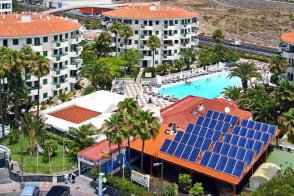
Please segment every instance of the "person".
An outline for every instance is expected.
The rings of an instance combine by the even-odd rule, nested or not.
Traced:
[[[73,172],[71,175],[71,183],[75,183],[75,178],[76,176]]]
[[[64,175],[64,180],[65,184],[67,184],[69,180],[69,175],[67,174]]]

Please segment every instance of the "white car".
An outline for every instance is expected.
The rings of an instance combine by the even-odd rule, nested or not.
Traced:
[[[238,41],[233,41],[232,40],[231,45],[237,46],[240,46],[242,44]]]

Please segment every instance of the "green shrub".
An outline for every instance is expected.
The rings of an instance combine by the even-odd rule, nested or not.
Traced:
[[[203,196],[204,194],[204,190],[202,186],[202,183],[195,183],[191,190],[190,189],[189,195],[192,196]]]
[[[98,176],[100,172],[99,168],[97,167],[93,167],[92,169],[91,167],[90,173],[93,180],[94,181],[96,181]]]
[[[44,152],[42,153],[43,157],[43,162],[45,162],[45,163],[49,162],[49,149],[51,146],[52,151],[52,155],[51,153],[50,157],[52,157],[56,156],[56,150],[58,149],[58,145],[59,145],[57,141],[53,140],[47,140],[45,143],[43,148]]]
[[[12,128],[7,136],[8,143],[9,145],[16,144],[18,142],[19,138],[19,130],[17,129]]]
[[[192,180],[190,175],[188,174],[180,174],[178,179],[178,183],[180,190],[181,190],[186,193],[188,193],[191,188],[192,184]]]
[[[83,95],[87,95],[97,91],[98,89],[92,86],[89,86],[85,88],[83,92]]]
[[[48,106],[46,105],[41,105],[40,110],[44,110],[48,108]]]
[[[178,185],[174,183],[175,184],[170,185],[165,188],[163,192],[163,196],[176,196],[180,195],[178,193]]]
[[[147,191],[143,188],[135,184],[130,181],[124,180],[122,178],[115,176],[109,176],[108,175],[107,180],[110,186],[123,193],[123,195],[129,196],[133,195],[140,196],[150,196],[154,194]]]
[[[269,63],[270,59],[270,58],[262,56],[255,55],[243,53],[238,53],[238,54],[240,58],[251,59],[257,60],[262,62]]]

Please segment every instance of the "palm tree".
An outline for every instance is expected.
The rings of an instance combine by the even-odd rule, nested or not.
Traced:
[[[0,103],[1,117],[2,135],[2,143],[5,147],[6,142],[5,139],[5,128],[4,123],[5,125],[4,114],[4,110],[6,111],[4,108],[3,100],[4,82],[2,85],[2,78],[4,78],[8,70],[7,66],[9,55],[11,51],[7,47],[3,46],[1,47],[0,48]],[[3,84],[3,88],[2,86]]]
[[[202,68],[203,66],[205,70],[206,68],[206,66],[213,64],[215,57],[215,56],[214,52],[210,49],[204,48],[199,49],[196,53],[196,54],[198,58],[198,63]]]
[[[195,49],[191,47],[189,48],[184,48],[179,52],[179,56],[180,55],[182,59],[184,59],[185,62],[188,70],[189,68],[190,70],[190,66],[193,60],[193,58],[194,60],[197,54]]]
[[[165,75],[169,73],[173,67],[167,62],[163,62],[162,64],[156,67],[157,71],[161,73],[161,75]]]
[[[43,139],[39,136],[44,136],[45,134],[45,125],[42,119],[38,116],[32,116],[31,114],[27,113],[21,118],[21,125],[23,133],[27,136],[28,142],[28,148],[30,155],[32,155],[34,151],[36,145],[35,145],[37,140],[41,140]]]
[[[284,80],[279,82],[277,87],[276,90],[276,98],[283,110],[286,111],[292,107],[293,107],[294,103],[294,87],[293,83],[288,80]]]
[[[58,97],[59,99],[62,103],[69,101],[73,98],[74,94],[73,92],[67,92],[69,93],[64,92],[66,93],[60,93]]]
[[[294,108],[290,108],[292,109],[288,109],[290,110],[282,114],[281,121],[282,126],[285,127],[287,135],[288,135],[288,140],[292,143],[294,143],[294,136],[293,138],[294,132]]]
[[[133,30],[131,26],[129,25],[122,25],[124,26],[120,29],[119,34],[122,39],[124,39],[125,49],[126,51],[127,49],[127,42],[129,38],[133,36]]]
[[[119,161],[121,176],[122,174],[122,162],[121,147],[123,140],[125,137],[124,133],[123,132],[123,122],[122,113],[120,112],[115,112],[117,113],[112,114],[110,118],[111,119],[105,120],[103,127],[105,129],[104,133],[106,134],[108,142],[112,144],[116,144],[118,146],[119,156]]]
[[[50,60],[45,57],[41,55],[37,55],[36,60],[36,64],[33,68],[32,66],[30,72],[38,78],[38,84],[37,101],[37,116],[39,116],[40,92],[40,81],[41,77],[43,77],[49,74],[50,70]]]
[[[178,70],[182,70],[185,65],[185,62],[182,60],[178,60],[174,62],[174,67]]]
[[[147,43],[147,45],[151,51],[152,52],[153,62],[152,66],[153,68],[154,69],[155,63],[154,56],[155,58],[155,51],[159,48],[160,48],[161,45],[160,40],[156,35],[151,35],[148,40]],[[154,74],[154,70],[153,69],[153,71]]]
[[[130,137],[135,137],[134,127],[132,119],[138,110],[138,106],[136,101],[132,98],[127,98],[120,102],[118,104],[118,108],[121,112],[122,110],[123,118],[123,125],[124,123],[123,130],[124,134],[128,141],[128,161],[130,161]]]
[[[249,82],[252,78],[261,79],[261,77],[260,73],[258,73],[256,68],[255,68],[253,64],[245,62],[243,63],[239,63],[234,66],[230,71],[230,74],[227,76],[230,78],[234,77],[238,77],[241,79],[242,87],[245,93],[247,91],[248,87],[248,80]]]
[[[275,56],[270,60],[270,64],[269,69],[272,74],[273,74],[272,78],[272,82],[276,84],[278,83],[279,77],[278,79],[279,75],[280,75],[286,72],[287,70],[287,62],[283,57],[279,56]]]
[[[224,94],[225,98],[230,99],[232,99],[236,101],[237,100],[241,97],[242,93],[242,89],[241,87],[233,86],[227,86],[229,87],[225,87],[223,92],[222,93]]]
[[[118,36],[119,32],[122,30],[123,26],[124,25],[120,22],[116,21],[115,20],[109,28],[109,30],[110,32],[115,34],[115,44],[116,58],[118,55],[118,46],[117,48]]]
[[[85,51],[91,54],[94,60],[96,60],[100,58],[101,57],[105,57],[109,55],[109,52],[111,52],[111,50],[110,46],[112,42],[112,37],[110,33],[106,32],[102,32],[98,37],[94,39],[94,41],[89,43],[85,45]]]
[[[143,172],[143,165],[144,153],[145,141],[152,138],[154,140],[159,132],[160,124],[157,122],[159,122],[159,118],[154,116],[152,112],[140,110],[136,113],[134,121],[134,127],[137,134],[141,139],[142,141],[141,161],[141,172]]]
[[[223,39],[224,41],[225,36],[223,31],[222,30],[218,28],[219,29],[217,29],[213,32],[212,37],[214,41],[214,42],[218,44],[222,42]]]

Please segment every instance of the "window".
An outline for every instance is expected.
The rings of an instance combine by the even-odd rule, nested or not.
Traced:
[[[68,33],[65,34],[65,39],[69,38],[68,37]]]
[[[159,52],[157,51],[155,51],[155,55],[158,55]]]
[[[65,47],[65,52],[68,52],[68,47]]]
[[[58,36],[56,34],[54,37],[54,41],[58,41]]]
[[[43,43],[47,43],[48,41],[48,37],[43,37]]]
[[[175,40],[175,44],[178,44],[178,40]]]
[[[135,24],[138,24],[138,20],[135,20]]]
[[[174,30],[174,34],[177,34],[177,30]]]
[[[135,34],[137,35],[138,34],[138,30],[135,30]]]
[[[156,21],[156,25],[159,25],[159,21]]]
[[[18,45],[18,39],[13,39],[13,45]]]
[[[138,40],[135,40],[135,44],[138,44]]]
[[[48,55],[48,51],[43,51],[43,56],[47,57]]]
[[[39,46],[41,44],[40,39],[41,38],[34,38],[34,44],[35,46]]]
[[[68,65],[68,60],[66,60],[65,63],[65,65]]]
[[[155,62],[156,66],[158,63],[157,59]]]
[[[159,31],[155,31],[155,34],[158,35],[159,35]]]
[[[54,95],[55,97],[58,93],[58,91],[54,91]]]
[[[56,83],[57,83],[58,79],[58,77],[53,77],[53,82]]]
[[[65,91],[68,91],[68,88],[66,86]]]
[[[46,99],[48,97],[48,93],[43,93],[43,99]]]
[[[174,54],[177,54],[177,50],[174,50]]]
[[[8,41],[9,40],[5,39],[3,41],[3,46],[8,46]]]
[[[43,79],[43,85],[44,85],[48,84],[48,80],[47,79]]]
[[[57,69],[58,67],[58,63],[54,63],[53,65],[53,69]]]
[[[178,20],[175,20],[175,24],[178,24]]]
[[[147,25],[148,21],[144,21],[144,25]]]
[[[26,43],[27,44],[32,44],[32,38],[27,38]]]

